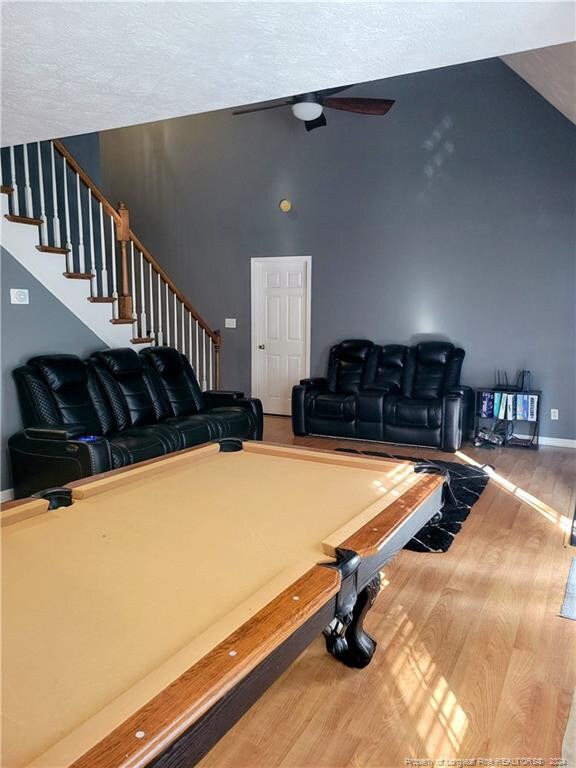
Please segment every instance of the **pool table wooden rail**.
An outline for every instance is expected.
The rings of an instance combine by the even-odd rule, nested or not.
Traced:
[[[430,474],[422,476],[419,484],[408,489],[398,498],[386,507],[369,522],[354,533],[339,546],[345,549],[354,551],[362,558],[366,558],[376,555],[389,540],[393,534],[401,528],[412,515],[415,509],[425,502],[434,492],[444,484],[444,477]]]
[[[163,753],[189,728],[309,619],[319,612],[340,590],[340,577],[338,571],[317,565],[313,568],[194,665],[75,762],[69,768],[141,768]]]

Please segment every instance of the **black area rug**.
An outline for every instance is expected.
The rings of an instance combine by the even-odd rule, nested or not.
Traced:
[[[337,448],[336,451],[406,461],[414,463],[416,471],[443,474],[446,479],[441,510],[406,544],[404,548],[420,552],[446,552],[461,529],[473,505],[478,501],[488,482],[490,476],[483,469],[458,463],[389,454],[381,451],[365,451],[349,448]]]

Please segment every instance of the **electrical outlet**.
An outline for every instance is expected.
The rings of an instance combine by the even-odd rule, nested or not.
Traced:
[[[12,304],[29,304],[29,289],[10,289],[10,299]]]
[[[555,408],[552,408],[550,411],[550,416],[551,420],[558,420],[559,418],[559,410]]]

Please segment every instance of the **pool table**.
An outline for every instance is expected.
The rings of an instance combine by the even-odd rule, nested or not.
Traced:
[[[144,766],[174,768],[194,765],[304,649],[323,630],[328,650],[350,667],[364,667],[373,656],[376,641],[363,630],[363,620],[379,589],[379,570],[441,507],[443,476],[416,471],[411,463],[237,440],[223,440],[47,491],[41,497],[8,503],[2,513],[3,573],[3,768],[134,768]]]

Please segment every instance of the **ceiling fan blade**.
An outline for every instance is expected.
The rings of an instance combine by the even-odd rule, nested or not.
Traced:
[[[273,109],[291,104],[293,101],[283,101],[275,104],[243,108],[238,110],[233,110],[232,115],[238,115],[247,114],[261,111]]]
[[[331,96],[335,94],[340,93],[353,87],[352,85],[345,85],[341,86],[332,88],[324,89],[320,91],[314,92],[317,96],[322,97],[326,97]]]
[[[325,115],[322,113],[319,117],[313,120],[305,121],[305,126],[307,131],[313,130],[317,128],[325,126],[327,122]]]
[[[338,98],[328,97],[322,99],[322,104],[327,107],[343,111],[359,113],[368,115],[381,116],[386,114],[394,104],[394,100],[366,98]]]

